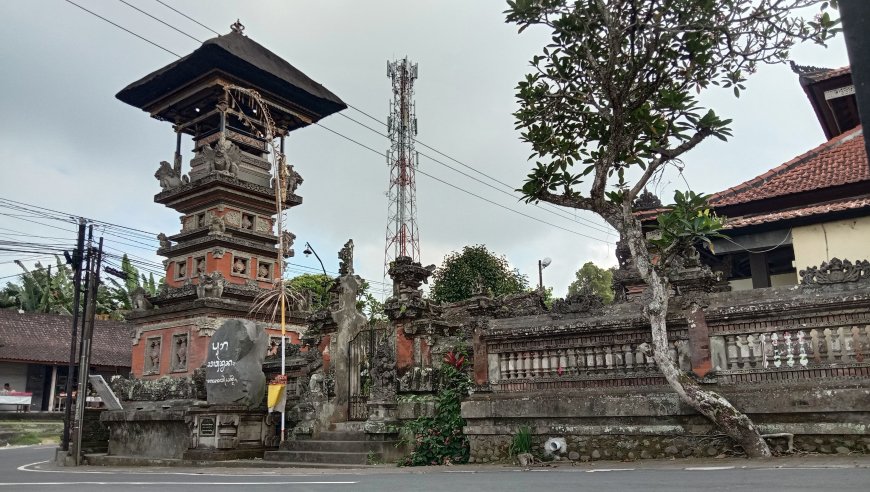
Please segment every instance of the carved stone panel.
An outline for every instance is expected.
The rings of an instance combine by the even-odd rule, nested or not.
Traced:
[[[271,233],[272,227],[271,220],[261,217],[257,217],[255,222],[256,226],[256,232],[267,233]]]
[[[250,258],[233,255],[232,273],[233,276],[250,277],[250,271],[249,273],[250,263]]]
[[[182,372],[187,370],[188,342],[188,333],[175,333],[172,338],[171,369],[174,372]]]
[[[234,227],[241,227],[242,219],[242,215],[240,211],[234,210],[228,210],[224,216],[227,225]]]
[[[160,370],[161,354],[162,336],[153,336],[146,339],[143,375],[159,374]]]
[[[273,266],[271,263],[258,260],[257,280],[264,281],[270,281],[272,278],[272,274]]]

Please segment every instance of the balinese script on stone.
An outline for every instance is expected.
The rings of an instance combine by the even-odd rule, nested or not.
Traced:
[[[265,376],[261,369],[267,348],[268,337],[263,328],[252,321],[244,320],[227,320],[213,335],[208,346],[208,354],[205,366],[207,399],[210,404],[237,405],[253,408],[262,404],[265,392]]]

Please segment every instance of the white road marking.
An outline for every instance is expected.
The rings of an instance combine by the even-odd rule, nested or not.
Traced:
[[[618,468],[616,469],[596,469],[586,470],[585,472],[589,473],[600,472],[610,472],[629,471],[633,471],[636,469],[632,468]]]
[[[315,485],[345,485],[356,484],[359,482],[347,481],[284,481],[242,482],[188,482],[184,481],[164,482],[131,481],[123,482],[83,481],[81,482],[6,482],[0,483],[0,486],[31,486],[35,485],[46,486],[93,485],[154,485],[158,486],[163,485],[206,486],[237,485],[294,485],[298,484]]]
[[[735,469],[735,466],[709,466],[705,467],[688,467],[683,470],[690,471],[707,471],[724,470]]]
[[[43,470],[30,467],[50,462],[45,460],[24,465],[18,467],[17,470],[26,472],[41,473],[86,474],[119,475],[165,475],[188,476],[201,476],[207,473],[206,471],[184,472],[170,471],[156,467],[152,470],[144,471],[135,471],[131,470],[119,471],[100,471],[96,470],[90,471],[68,468],[61,470]],[[264,469],[263,473],[210,473],[208,474],[224,477],[261,477],[265,475],[280,477],[307,477],[323,475],[325,473],[279,473],[273,470]],[[340,474],[350,475],[359,474],[351,471],[346,471]]]

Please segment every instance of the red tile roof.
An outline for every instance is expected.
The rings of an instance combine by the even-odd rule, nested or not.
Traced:
[[[0,310],[0,360],[42,363],[49,364],[68,364],[72,321],[71,316],[31,313],[20,313],[13,309]],[[131,367],[131,326],[123,322],[95,320],[91,358],[92,364],[96,366],[123,367]]]
[[[843,67],[830,69],[819,69],[814,72],[810,72],[802,73],[801,76],[806,78],[813,82],[818,82],[851,73],[851,67],[848,65]]]
[[[864,196],[862,197],[844,199],[820,204],[767,213],[748,215],[733,218],[729,218],[724,229],[733,229],[780,221],[823,215],[830,213],[867,208],[870,213],[870,196]]]
[[[757,201],[796,193],[816,190],[866,181],[870,190],[870,168],[864,144],[863,128],[859,126],[753,179],[713,195],[710,202],[715,208]]]

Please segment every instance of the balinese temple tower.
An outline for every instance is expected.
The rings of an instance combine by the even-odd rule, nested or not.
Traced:
[[[303,179],[288,161],[281,159],[286,134],[346,108],[345,102],[278,56],[247,37],[238,21],[230,33],[206,41],[197,50],[125,87],[116,98],[149,113],[153,118],[170,123],[177,134],[173,163],[162,161],[155,175],[161,188],[154,201],[180,213],[180,229],[171,234],[161,234],[158,254],[164,256],[166,288],[150,299],[140,292],[129,320],[135,325],[132,370],[135,376],[186,375],[203,364],[210,335],[228,318],[254,318],[267,323],[272,312],[260,314],[251,311],[256,296],[273,285],[280,273],[280,260],[292,255],[293,234],[285,228],[281,236],[282,254],[278,254],[279,242],[277,218],[278,205],[285,210],[303,203],[296,191]],[[184,134],[193,138],[194,154],[186,174],[180,149]]]

